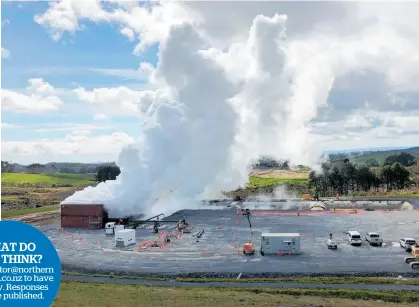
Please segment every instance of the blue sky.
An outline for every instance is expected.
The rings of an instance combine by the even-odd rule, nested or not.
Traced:
[[[67,135],[73,123],[81,126],[95,124],[91,112],[83,112],[83,108],[89,106],[81,104],[71,90],[80,86],[88,90],[95,88],[126,86],[133,89],[144,87],[144,78],[128,73],[137,69],[140,63],[145,61],[155,65],[157,61],[157,46],[152,46],[141,56],[133,56],[133,49],[136,43],[130,41],[119,33],[117,25],[105,23],[97,24],[88,21],[83,23],[85,28],[74,35],[65,33],[61,40],[54,41],[47,30],[34,21],[34,16],[44,13],[48,9],[48,4],[45,0],[37,2],[2,2],[2,47],[7,49],[11,55],[6,59],[2,59],[2,89],[8,89],[17,92],[23,92],[28,85],[28,80],[32,78],[41,78],[55,88],[63,92],[61,97],[65,104],[61,111],[41,114],[22,113],[2,109],[2,123],[9,125],[14,125],[13,129],[2,129],[2,142],[22,142],[41,139],[61,139]],[[122,117],[114,116],[100,129],[92,129],[89,134],[93,137],[116,131],[122,132],[132,135],[138,134],[139,123],[137,118]],[[62,124],[70,126],[68,130],[64,130]]]

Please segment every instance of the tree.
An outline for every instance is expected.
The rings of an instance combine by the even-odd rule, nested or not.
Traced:
[[[109,180],[115,180],[116,178],[121,172],[118,166],[110,165],[105,165],[98,167],[98,168],[96,176],[96,181],[101,182],[103,182]]]
[[[45,165],[38,163],[34,163],[27,166],[26,167],[26,171],[29,173],[41,173],[45,171]]]
[[[415,164],[416,163],[415,158],[415,157],[410,154],[403,152],[402,152],[399,154],[393,155],[386,158],[384,164],[385,165],[392,165],[397,162],[404,166],[411,166]]]
[[[1,161],[1,171],[2,173],[13,172],[14,166],[12,163],[5,161]]]
[[[406,167],[397,162],[391,166],[392,174],[393,172],[394,185],[399,189],[405,188],[408,185],[409,181],[410,174]]]
[[[348,160],[323,164],[321,173],[317,173],[313,171],[309,174],[309,188],[313,189],[321,196],[332,196],[338,193],[342,195],[347,195],[351,192],[369,191],[373,188],[377,189],[383,186],[388,190],[406,188],[410,183],[410,171],[404,166],[397,162],[392,165],[387,165],[382,168],[379,175],[366,165],[355,165]]]
[[[378,167],[380,166],[379,162],[375,159],[374,158],[370,158],[365,161],[365,165],[369,167]]]

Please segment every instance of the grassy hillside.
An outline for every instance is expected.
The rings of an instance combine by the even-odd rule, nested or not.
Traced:
[[[2,185],[13,184],[39,184],[58,185],[77,186],[82,185],[86,185],[94,183],[94,175],[88,174],[64,174],[60,173],[54,174],[38,174],[16,173],[4,173],[1,175]]]
[[[376,160],[382,165],[387,157],[394,155],[399,154],[402,152],[408,153],[418,158],[419,154],[419,147],[413,147],[411,148],[399,150],[379,151],[373,152],[367,153],[369,154],[359,156],[352,159],[354,162],[359,163],[361,164],[366,162],[367,160],[372,158]]]
[[[284,178],[269,177],[251,176],[249,179],[249,183],[247,187],[251,189],[258,188],[273,187],[281,184],[298,185],[304,186],[308,185],[308,179],[306,178],[290,178],[282,177]]]

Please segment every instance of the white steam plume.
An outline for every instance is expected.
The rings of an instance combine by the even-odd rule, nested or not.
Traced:
[[[148,118],[148,124],[142,132],[142,142],[122,151],[118,163],[122,171],[117,179],[78,192],[66,199],[63,203],[104,203],[112,215],[172,213],[178,209],[199,206],[195,200],[200,196],[213,196],[222,191],[238,187],[247,182],[247,163],[260,154],[271,155],[298,164],[314,165],[323,151],[310,140],[308,124],[317,116],[317,109],[327,104],[327,99],[335,78],[356,70],[369,69],[385,72],[389,67],[380,67],[377,63],[393,63],[402,59],[397,49],[391,47],[391,38],[402,44],[409,44],[397,37],[377,36],[380,31],[373,25],[354,35],[325,37],[316,34],[288,41],[285,34],[286,15],[275,15],[271,18],[260,15],[255,18],[247,40],[242,43],[233,45],[225,52],[212,47],[201,30],[189,23],[172,26],[167,38],[161,42],[158,66],[152,76],[156,83],[165,86],[155,91],[153,103],[143,103],[142,108]]]

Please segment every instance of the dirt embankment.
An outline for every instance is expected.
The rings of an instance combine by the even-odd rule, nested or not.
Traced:
[[[57,205],[66,198],[73,194],[75,192],[84,188],[84,186],[66,187],[47,188],[6,186],[2,186],[1,199],[2,210],[4,211],[12,209],[20,209],[33,208],[45,206]]]

